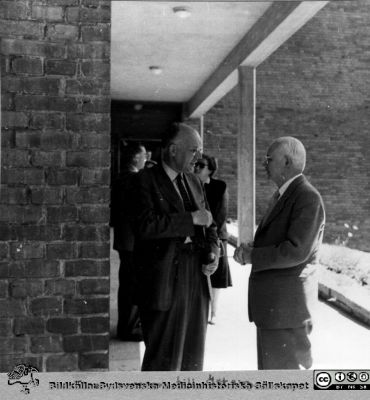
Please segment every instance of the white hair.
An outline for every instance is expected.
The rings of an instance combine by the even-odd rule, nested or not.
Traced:
[[[306,161],[306,151],[304,146],[300,140],[290,136],[278,137],[273,143],[273,146],[277,146],[283,150],[284,155],[288,156],[291,160],[293,168],[299,173],[303,172],[305,167]]]

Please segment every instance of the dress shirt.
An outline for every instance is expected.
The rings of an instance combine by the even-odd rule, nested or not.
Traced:
[[[303,174],[301,173],[293,177],[287,181],[278,189],[279,191],[280,197],[282,196],[292,182],[297,178]]]
[[[139,172],[139,170],[136,166],[132,165],[129,166],[129,171],[132,172]]]

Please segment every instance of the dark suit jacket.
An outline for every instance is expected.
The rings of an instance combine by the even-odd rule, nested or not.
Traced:
[[[132,218],[131,211],[131,202],[133,197],[135,196],[133,190],[133,181],[138,173],[128,170],[121,173],[119,177],[113,182],[112,187],[111,212],[111,224],[113,227],[114,233],[113,248],[119,252],[124,251],[133,251],[134,247],[134,233],[132,229],[130,219]]]
[[[227,230],[226,223],[228,204],[228,194],[226,184],[224,181],[216,179],[211,178],[209,183],[204,185],[205,190],[208,203],[213,216],[215,222],[217,226],[217,230],[219,239],[224,240],[228,240],[228,234]]]
[[[211,251],[218,255],[218,241],[215,223],[208,228],[198,227],[193,225],[191,213],[184,210],[182,201],[173,184],[161,165],[156,165],[149,169],[145,169],[139,172],[135,190],[136,201],[134,207],[135,221],[134,226],[136,237],[134,254],[135,258],[135,265],[138,270],[139,278],[139,304],[158,310],[165,311],[169,309],[172,301],[174,282],[178,265],[179,244],[183,242],[188,235],[202,248],[204,258]],[[204,191],[199,179],[193,174],[184,174],[190,194],[197,209],[207,207]]]
[[[317,300],[317,280],[315,274],[318,250],[322,240],[325,221],[325,214],[323,202],[319,193],[307,180],[303,175],[293,181],[278,201],[271,213],[256,231],[252,253],[252,269],[249,282],[249,317],[259,328],[276,329],[301,327],[303,322],[311,317],[311,308]]]

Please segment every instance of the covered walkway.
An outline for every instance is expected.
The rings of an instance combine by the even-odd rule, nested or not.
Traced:
[[[208,327],[204,370],[212,371],[257,370],[257,363],[255,329],[253,324],[249,323],[247,315],[247,286],[250,266],[240,266],[230,257],[230,265],[234,286],[221,292],[217,324]],[[368,369],[370,357],[370,339],[369,328],[354,321],[342,313],[323,302],[319,302],[318,312],[311,339],[313,347],[314,364],[312,369]],[[120,342],[114,339],[117,310],[116,299],[118,268],[118,254],[112,249],[111,254],[111,319],[110,361],[109,370],[114,371],[140,371],[140,360],[144,351],[144,343]],[[233,247],[229,246],[229,254],[233,255]]]

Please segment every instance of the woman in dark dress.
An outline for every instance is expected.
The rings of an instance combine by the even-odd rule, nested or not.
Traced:
[[[219,293],[221,288],[226,288],[232,285],[231,277],[227,254],[227,242],[228,236],[226,224],[228,204],[228,195],[226,183],[221,180],[212,178],[217,170],[217,163],[216,158],[203,154],[202,158],[197,161],[194,172],[200,178],[204,185],[205,190],[210,209],[217,226],[218,236],[222,246],[217,270],[211,276],[211,280],[213,291],[213,298],[211,302],[211,312],[210,325],[215,323]]]

